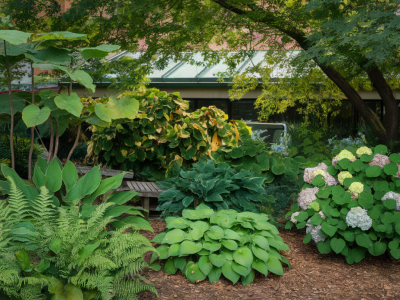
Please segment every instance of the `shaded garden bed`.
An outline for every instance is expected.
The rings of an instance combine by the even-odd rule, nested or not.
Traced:
[[[359,264],[348,265],[343,256],[333,254],[327,255],[320,254],[315,246],[303,243],[304,232],[297,230],[288,231],[281,228],[281,236],[291,249],[290,251],[282,251],[291,264],[291,268],[284,268],[285,276],[270,274],[266,277],[258,273],[252,284],[244,286],[239,282],[233,286],[226,278],[221,278],[218,282],[211,284],[206,280],[196,284],[192,284],[178,271],[176,275],[170,275],[161,270],[157,272],[149,269],[144,270],[144,274],[155,286],[159,294],[159,299],[217,300],[222,299],[398,299],[400,295],[400,262],[391,260],[388,255],[374,257],[369,255]],[[165,229],[165,222],[156,220],[151,222],[155,232],[142,232],[149,240]],[[156,295],[149,293],[142,293],[139,299],[156,299]],[[147,253],[145,257],[148,262],[150,259],[151,253]]]

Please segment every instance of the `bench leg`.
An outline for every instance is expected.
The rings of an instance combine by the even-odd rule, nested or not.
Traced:
[[[149,211],[149,197],[145,197],[143,203],[142,201],[143,208]],[[149,216],[149,212],[147,213],[146,214],[146,218],[148,221]]]

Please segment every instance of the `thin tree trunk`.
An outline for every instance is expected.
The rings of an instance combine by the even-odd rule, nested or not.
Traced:
[[[397,102],[390,87],[385,79],[383,75],[378,67],[375,67],[368,71],[367,70],[367,74],[374,87],[378,92],[385,107],[385,122],[386,134],[385,145],[390,146],[391,142],[397,140],[398,120],[398,107]]]
[[[36,128],[35,126],[34,128],[35,130],[38,135],[39,138],[41,142],[43,147],[44,147],[47,152],[48,152],[48,150],[43,141],[39,133]]]
[[[7,55],[6,45],[6,41],[4,39],[4,53],[6,60],[7,67],[8,83],[9,94],[10,106],[11,120],[10,137],[10,141],[11,161],[11,166],[15,171],[15,164],[14,143],[13,139],[14,129],[14,113],[12,97],[11,82],[11,74],[10,67]]]
[[[56,120],[56,129],[55,142],[53,158],[56,158],[57,156],[57,154],[59,146],[59,123],[57,119]]]
[[[28,162],[28,180],[32,182],[32,160],[34,141],[34,131],[35,127],[31,127],[31,141],[29,153]],[[31,83],[32,103],[34,106],[35,102],[34,85],[34,70],[32,66],[33,64],[32,60],[31,62]]]
[[[50,162],[51,158],[52,160],[53,147],[54,141],[53,128],[51,119],[51,115],[50,114],[48,121],[49,119],[50,133],[50,144],[48,154],[47,162]]]
[[[67,158],[67,161],[69,161],[73,153],[77,146],[79,139],[81,128],[81,123],[78,127],[77,135],[73,146]]]

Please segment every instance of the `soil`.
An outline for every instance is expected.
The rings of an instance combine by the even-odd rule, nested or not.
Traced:
[[[344,299],[348,300],[353,299],[361,300],[374,299],[400,299],[400,261],[394,261],[387,255],[375,257],[369,255],[358,264],[348,265],[343,257],[335,254],[323,255],[318,252],[316,246],[302,243],[305,232],[298,230],[287,231],[282,228],[280,235],[292,250],[280,252],[290,261],[291,267],[284,267],[284,276],[269,274],[267,278],[257,272],[253,283],[243,286],[240,281],[234,285],[222,276],[219,281],[210,284],[208,279],[196,284],[191,284],[179,271],[174,275],[167,274],[162,269],[156,272],[150,269],[144,270],[143,275],[154,284],[158,292],[158,299],[187,299],[193,300],[254,299]],[[142,232],[149,240],[165,229],[165,221],[155,220],[151,222],[155,232]],[[140,300],[157,299],[155,294],[148,292],[140,293]],[[151,253],[146,253],[145,258],[150,261]]]

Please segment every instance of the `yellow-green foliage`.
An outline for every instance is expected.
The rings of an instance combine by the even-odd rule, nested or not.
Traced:
[[[0,202],[0,296],[26,300],[44,299],[44,295],[54,295],[52,299],[58,300],[65,299],[72,299],[72,294],[83,296],[74,299],[132,299],[139,299],[136,294],[147,289],[156,293],[156,289],[138,274],[147,264],[144,260],[143,254],[154,249],[148,240],[136,231],[132,231],[133,225],[128,224],[120,229],[111,230],[105,226],[114,221],[112,216],[107,216],[106,211],[113,203],[107,202],[97,206],[85,222],[82,218],[82,206],[57,207],[53,204],[52,193],[44,186],[40,188],[40,194],[32,201],[28,201],[23,193],[15,184],[11,177],[7,177],[10,185],[9,198]]]
[[[224,112],[214,107],[203,108],[192,113],[186,112],[189,107],[188,102],[183,100],[178,93],[167,94],[156,89],[140,89],[136,91],[125,93],[126,96],[133,96],[140,101],[139,112],[134,120],[128,119],[114,120],[109,127],[92,126],[93,133],[88,150],[88,156],[93,159],[95,163],[101,163],[117,169],[143,171],[157,178],[163,178],[166,172],[171,166],[173,161],[177,161],[180,165],[197,161],[202,155],[210,155],[211,151],[215,151],[223,144],[230,146],[237,145],[239,137],[236,122],[229,123]],[[106,103],[108,99],[102,98],[95,101]]]

